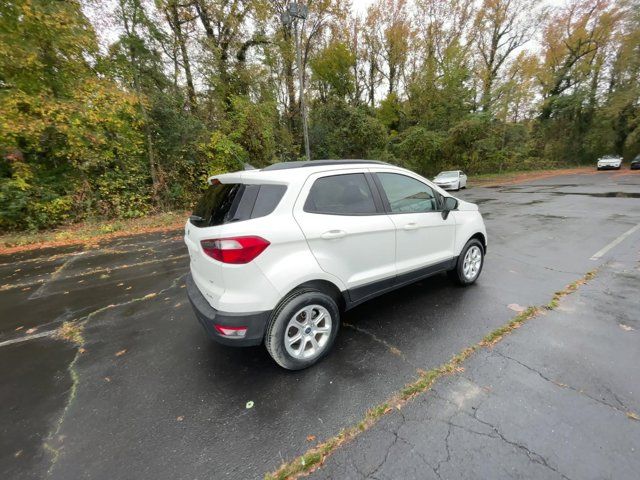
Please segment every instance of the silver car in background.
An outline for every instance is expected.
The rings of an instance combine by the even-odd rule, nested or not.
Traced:
[[[467,176],[464,172],[460,170],[454,171],[444,171],[439,173],[432,181],[441,188],[445,190],[459,190],[462,188],[466,188],[467,184]]]

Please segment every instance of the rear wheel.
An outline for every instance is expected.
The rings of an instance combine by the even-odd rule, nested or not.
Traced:
[[[340,315],[338,306],[332,297],[322,292],[315,290],[300,290],[286,297],[276,309],[272,316],[265,339],[265,345],[269,354],[282,367],[291,370],[298,370],[306,368],[316,363],[328,353],[332,346],[338,331],[340,322]]]
[[[448,272],[449,276],[458,284],[464,286],[470,285],[474,283],[481,273],[484,261],[484,248],[479,240],[474,238],[468,241],[458,258],[456,268]]]

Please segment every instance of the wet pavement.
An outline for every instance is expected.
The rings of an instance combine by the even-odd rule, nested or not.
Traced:
[[[640,352],[640,240],[619,246],[613,257],[600,268],[594,279],[560,301],[558,308],[533,319],[492,347],[481,350],[465,362],[463,371],[441,379],[427,392],[385,416],[373,427],[339,450],[311,475],[311,479],[455,479],[466,478],[605,479],[637,479],[640,471]]]
[[[640,223],[640,173],[621,172],[556,177],[497,188],[470,188],[458,196],[479,203],[487,224],[490,251],[480,282],[470,288],[456,288],[443,275],[418,283],[366,303],[347,313],[332,354],[315,367],[301,372],[287,372],[274,365],[262,347],[235,349],[211,343],[196,322],[185,295],[183,279],[187,269],[187,256],[179,232],[123,238],[83,252],[72,248],[37,251],[0,258],[0,406],[0,477],[5,478],[240,478],[259,478],[313,445],[306,440],[311,434],[318,442],[359,421],[367,409],[378,404],[416,377],[416,370],[434,368],[514,316],[513,306],[546,304],[557,291],[595,267],[610,262],[631,245],[638,253],[640,230],[595,260],[590,260],[602,248]],[[627,289],[604,292],[615,318],[632,317],[638,309]],[[51,335],[64,321],[85,321],[83,348]],[[479,369],[492,367],[492,362],[510,362],[497,355],[476,359]],[[534,356],[531,338],[519,347]],[[625,403],[624,393],[612,384],[611,388]],[[515,391],[526,402],[526,390]],[[501,387],[508,393],[510,385],[505,381]]]

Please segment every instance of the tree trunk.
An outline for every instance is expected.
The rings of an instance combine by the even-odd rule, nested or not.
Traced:
[[[197,109],[197,102],[188,52],[186,44],[186,40],[182,31],[178,10],[176,3],[172,1],[168,5],[167,20],[173,31],[180,50],[181,54],[187,87],[187,93],[190,112],[195,113]]]

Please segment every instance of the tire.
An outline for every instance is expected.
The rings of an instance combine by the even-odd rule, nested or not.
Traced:
[[[473,284],[477,280],[481,273],[484,263],[484,248],[481,242],[477,239],[473,238],[468,241],[462,250],[457,262],[456,267],[448,272],[449,277],[457,284],[463,286],[467,286]],[[471,256],[474,252],[480,255],[479,262],[474,272],[474,269],[467,270],[468,273],[473,272],[472,276],[465,274],[465,260],[467,260],[467,254],[470,250],[472,251]]]
[[[330,351],[338,332],[340,324],[340,312],[335,300],[331,296],[319,291],[310,289],[296,290],[283,299],[273,313],[270,320],[265,337],[265,347],[270,355],[278,365],[289,370],[300,370],[308,367],[318,362]],[[301,339],[297,342],[292,343],[288,340],[295,338],[299,334]],[[322,318],[316,326],[313,319],[318,318],[322,314]],[[310,311],[312,322],[308,321],[309,315]],[[328,327],[328,332],[320,331]]]

